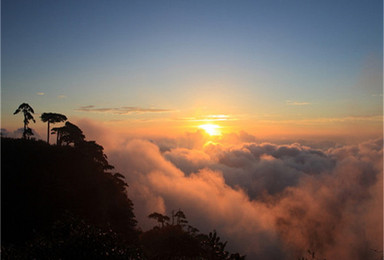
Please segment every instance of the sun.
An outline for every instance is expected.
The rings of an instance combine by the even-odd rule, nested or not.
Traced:
[[[204,125],[199,125],[198,128],[200,128],[204,130],[208,135],[213,136],[220,136],[221,134],[220,128],[222,128],[218,125],[212,124],[202,124]]]

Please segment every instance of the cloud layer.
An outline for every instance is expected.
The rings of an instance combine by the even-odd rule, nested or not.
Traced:
[[[24,130],[23,128],[19,128],[16,130],[12,132],[9,132],[7,129],[3,128],[2,127],[0,132],[2,137],[15,138],[22,138]],[[41,139],[41,136],[37,133],[35,129],[31,128],[33,135],[30,137],[36,139]]]
[[[369,141],[358,145],[334,147],[327,150],[318,150],[296,143],[288,145],[281,145],[251,142],[228,146],[208,142],[200,149],[185,140],[149,141],[136,139],[126,142],[124,146],[109,152],[109,157],[118,170],[125,175],[129,184],[128,195],[134,200],[137,217],[141,226],[146,230],[155,224],[146,218],[148,214],[155,211],[169,213],[173,209],[182,208],[191,223],[206,233],[214,228],[229,242],[233,249],[247,254],[250,259],[294,259],[305,254],[308,249],[315,251],[317,255],[329,259],[372,259],[379,257],[373,250],[382,250],[383,215],[382,184],[382,140]],[[199,140],[192,135],[191,139]]]
[[[75,110],[79,111],[88,112],[111,113],[109,114],[125,115],[135,113],[160,113],[169,112],[173,111],[168,109],[152,108],[131,107],[106,108],[98,108],[92,105],[87,105],[89,106],[83,106]]]

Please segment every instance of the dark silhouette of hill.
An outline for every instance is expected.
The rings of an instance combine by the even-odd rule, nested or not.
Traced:
[[[58,240],[62,243],[62,248],[56,248],[57,255],[52,258],[60,258],[69,259],[77,255],[66,256],[57,252],[68,251],[68,247],[75,253],[74,247],[69,246],[75,241],[82,253],[84,258],[95,256],[93,251],[104,248],[100,253],[104,254],[110,250],[112,254],[118,247],[128,249],[125,245],[133,245],[137,242],[138,234],[135,217],[133,213],[133,205],[126,195],[125,190],[126,184],[121,174],[108,172],[113,167],[107,164],[106,157],[102,151],[102,147],[93,142],[86,142],[75,147],[69,146],[52,146],[42,141],[36,141],[21,139],[2,138],[1,142],[2,154],[1,169],[2,185],[1,189],[2,207],[2,256],[14,251],[21,252],[25,250],[35,250],[47,253],[47,248],[57,247]],[[85,250],[86,243],[91,251]]]
[[[93,141],[82,140],[71,145],[50,145],[46,142],[24,139],[1,138],[1,165],[2,185],[1,189],[2,209],[2,228],[1,255],[2,259],[196,259],[238,260],[246,258],[237,253],[232,254],[225,250],[226,242],[221,242],[215,231],[206,236],[189,224],[184,213],[179,209],[176,213],[172,212],[172,220],[167,216],[155,212],[148,216],[158,222],[158,226],[144,233],[137,229],[132,203],[126,194],[126,184],[122,174],[110,172],[114,169],[108,162],[102,146]]]
[[[171,218],[165,215],[155,212],[147,216],[157,221],[158,225],[140,235],[140,240],[144,250],[144,254],[146,258],[151,260],[164,259],[198,259],[221,260],[244,260],[246,256],[243,256],[238,253],[231,253],[225,249],[228,242],[222,242],[216,232],[217,231],[211,232],[208,235],[200,233],[198,229],[188,224],[188,221],[183,211],[179,210],[175,212],[173,210]]]

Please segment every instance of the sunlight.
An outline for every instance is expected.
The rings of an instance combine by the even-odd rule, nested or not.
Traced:
[[[213,136],[217,136],[221,135],[220,126],[215,124],[202,124],[204,125],[199,125],[198,128],[200,128],[204,130],[208,135]]]

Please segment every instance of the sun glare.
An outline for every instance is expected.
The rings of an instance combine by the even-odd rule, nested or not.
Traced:
[[[204,125],[199,125],[198,127],[204,130],[208,135],[213,136],[217,136],[221,135],[220,127],[219,125],[211,124],[202,124]]]

